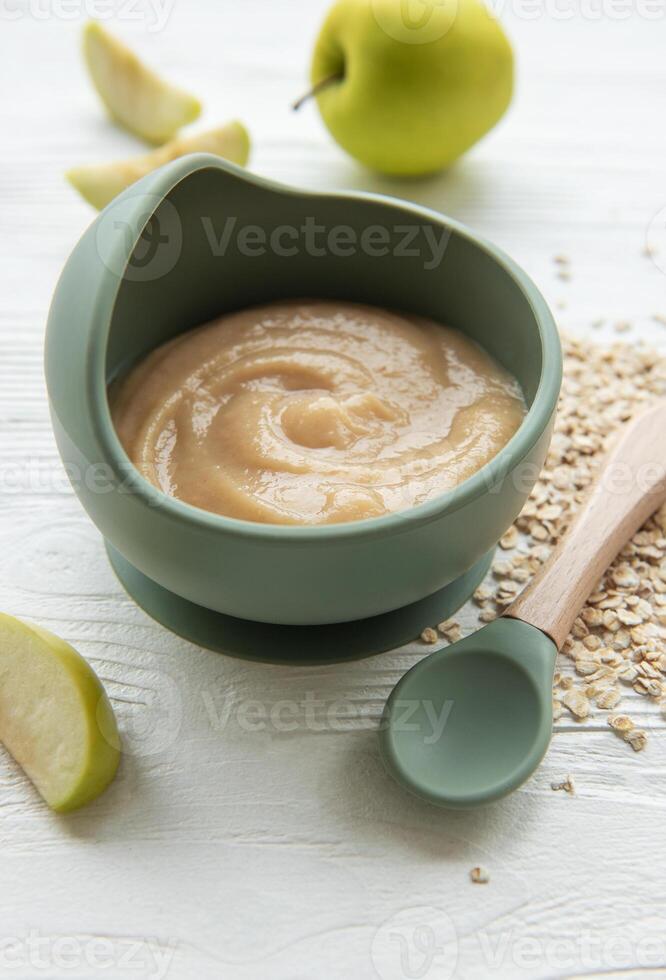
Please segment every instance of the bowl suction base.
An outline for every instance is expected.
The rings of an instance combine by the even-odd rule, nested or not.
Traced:
[[[402,608],[366,619],[336,624],[309,626],[275,625],[235,618],[198,605],[170,592],[141,573],[106,541],[106,550],[113,569],[124,589],[147,614],[174,633],[199,646],[240,658],[261,662],[293,665],[334,663],[362,658],[398,647],[417,638],[422,630],[448,618],[466,601],[487,573],[494,553],[493,549],[461,576],[431,596]]]

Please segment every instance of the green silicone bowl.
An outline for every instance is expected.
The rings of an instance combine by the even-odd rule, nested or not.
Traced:
[[[556,328],[546,304],[528,277],[503,253],[458,224],[431,211],[398,200],[367,194],[306,192],[267,182],[209,155],[192,155],[171,163],[129,188],[98,216],[68,259],[52,302],[46,339],[46,374],[54,428],[60,452],[80,501],[124,567],[184,600],[233,617],[275,624],[332,624],[371,617],[421,601],[459,579],[482,560],[519,513],[546,455],[561,378],[561,354]],[[163,495],[140,477],[123,451],[112,426],[106,394],[108,382],[157,345],[221,313],[270,300],[305,296],[357,301],[412,311],[460,329],[477,341],[518,378],[530,409],[518,432],[493,461],[453,491],[409,510],[385,517],[321,527],[262,525],[213,515]]]

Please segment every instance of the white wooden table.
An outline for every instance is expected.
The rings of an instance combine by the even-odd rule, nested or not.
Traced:
[[[0,10],[0,608],[40,622],[73,642],[103,676],[121,721],[127,749],[117,782],[95,805],[64,819],[49,813],[9,758],[0,755],[0,977],[156,977],[237,980],[518,978],[666,976],[665,832],[666,743],[660,711],[642,701],[631,710],[650,730],[649,748],[637,756],[595,717],[588,725],[561,719],[544,766],[520,792],[490,809],[472,813],[444,813],[410,798],[387,778],[380,765],[374,728],[389,688],[423,651],[421,644],[362,662],[327,668],[280,669],[243,663],[195,648],[154,624],[125,596],[108,567],[99,536],[66,484],[50,431],[41,362],[45,317],[56,278],[69,251],[93,215],[62,179],[69,165],[134,153],[139,145],[106,122],[77,57],[81,17],[94,1],[4,0]],[[541,8],[504,0],[502,14],[518,53],[518,90],[512,110],[500,127],[449,174],[409,185],[378,179],[355,166],[329,139],[311,105],[295,116],[288,104],[304,87],[311,46],[326,0],[175,0],[160,31],[150,10],[113,0],[117,29],[168,75],[204,97],[207,124],[242,117],[254,135],[253,170],[284,181],[308,186],[369,188],[410,197],[459,218],[505,247],[536,279],[567,329],[584,332],[597,317],[608,321],[594,336],[609,341],[614,320],[631,320],[634,337],[663,345],[666,332],[650,315],[666,311],[665,271],[642,253],[649,224],[665,205],[666,8],[608,3],[601,18],[543,1]],[[253,724],[253,701],[269,709],[283,698],[297,704],[293,731]],[[572,259],[572,282],[558,281],[553,256],[562,251]],[[479,863],[491,871],[488,885],[472,885],[468,870]],[[550,783],[571,773],[577,795],[553,792]],[[652,229],[666,271],[666,233],[663,220]],[[354,717],[339,721],[338,701],[353,705]],[[471,629],[475,613],[468,608],[462,620]]]

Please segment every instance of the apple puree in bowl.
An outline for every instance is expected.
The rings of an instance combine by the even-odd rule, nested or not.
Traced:
[[[418,316],[350,303],[326,301],[286,301],[224,315],[157,348],[109,390],[112,417],[123,448],[143,476],[163,492],[205,510],[238,519],[275,524],[317,525],[376,517],[418,505],[459,484],[493,458],[519,428],[526,411],[519,385],[485,351],[459,332]]]

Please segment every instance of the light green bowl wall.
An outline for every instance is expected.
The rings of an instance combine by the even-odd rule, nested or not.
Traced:
[[[494,546],[521,508],[546,454],[561,375],[560,353],[555,326],[543,299],[524,274],[497,250],[442,217],[400,202],[349,195],[310,195],[262,182],[211,156],[180,159],[145,179],[113,203],[113,224],[103,212],[81,240],[65,268],[54,297],[47,330],[46,371],[55,435],[82,503],[105,538],[138,570],[172,592],[228,615],[267,622],[314,624],[365,618],[424,598],[460,576]],[[106,396],[106,379],[160,342],[223,311],[281,297],[306,295],[349,299],[398,307],[434,317],[468,332],[517,375],[532,405],[519,432],[489,466],[457,489],[429,503],[390,517],[321,528],[292,528],[251,524],[218,517],[165,497],[139,478],[122,451],[111,425]],[[224,259],[213,256],[202,229],[202,215],[219,224],[229,215],[268,228],[313,216],[323,224],[364,226],[426,223],[453,233],[441,268],[427,271],[416,258],[354,256],[243,257],[231,245]],[[112,271],[126,247],[115,228],[136,219],[139,196],[146,193],[171,200],[182,220],[183,246],[180,259],[168,276],[143,282],[119,281]],[[111,475],[102,492],[86,476],[101,466]],[[101,233],[110,237],[111,261],[100,246]]]
[[[163,341],[224,312],[281,298],[333,298],[391,307],[435,318],[470,335],[517,377],[530,403],[538,386],[543,350],[529,298],[499,265],[493,253],[421,213],[405,214],[403,201],[392,206],[367,199],[279,194],[272,189],[236,183],[232,195],[221,192],[219,171],[200,171],[174,189],[167,197],[181,217],[183,240],[179,261],[166,276],[152,281],[122,282],[114,310],[110,335],[108,369],[110,376]],[[371,256],[357,248],[353,256],[314,256],[304,251],[290,258],[270,253],[250,256],[240,253],[235,233],[244,225],[261,226],[268,236],[276,227],[287,225],[300,228],[307,218],[328,230],[340,225],[351,227],[359,238],[370,225],[388,229],[393,242],[401,241],[404,233],[392,231],[395,227],[428,225],[435,236],[449,234],[443,261],[430,270],[423,266],[431,257],[421,231],[410,248],[421,248],[421,255]],[[223,257],[214,255],[205,227],[220,235],[228,218],[239,219]]]

